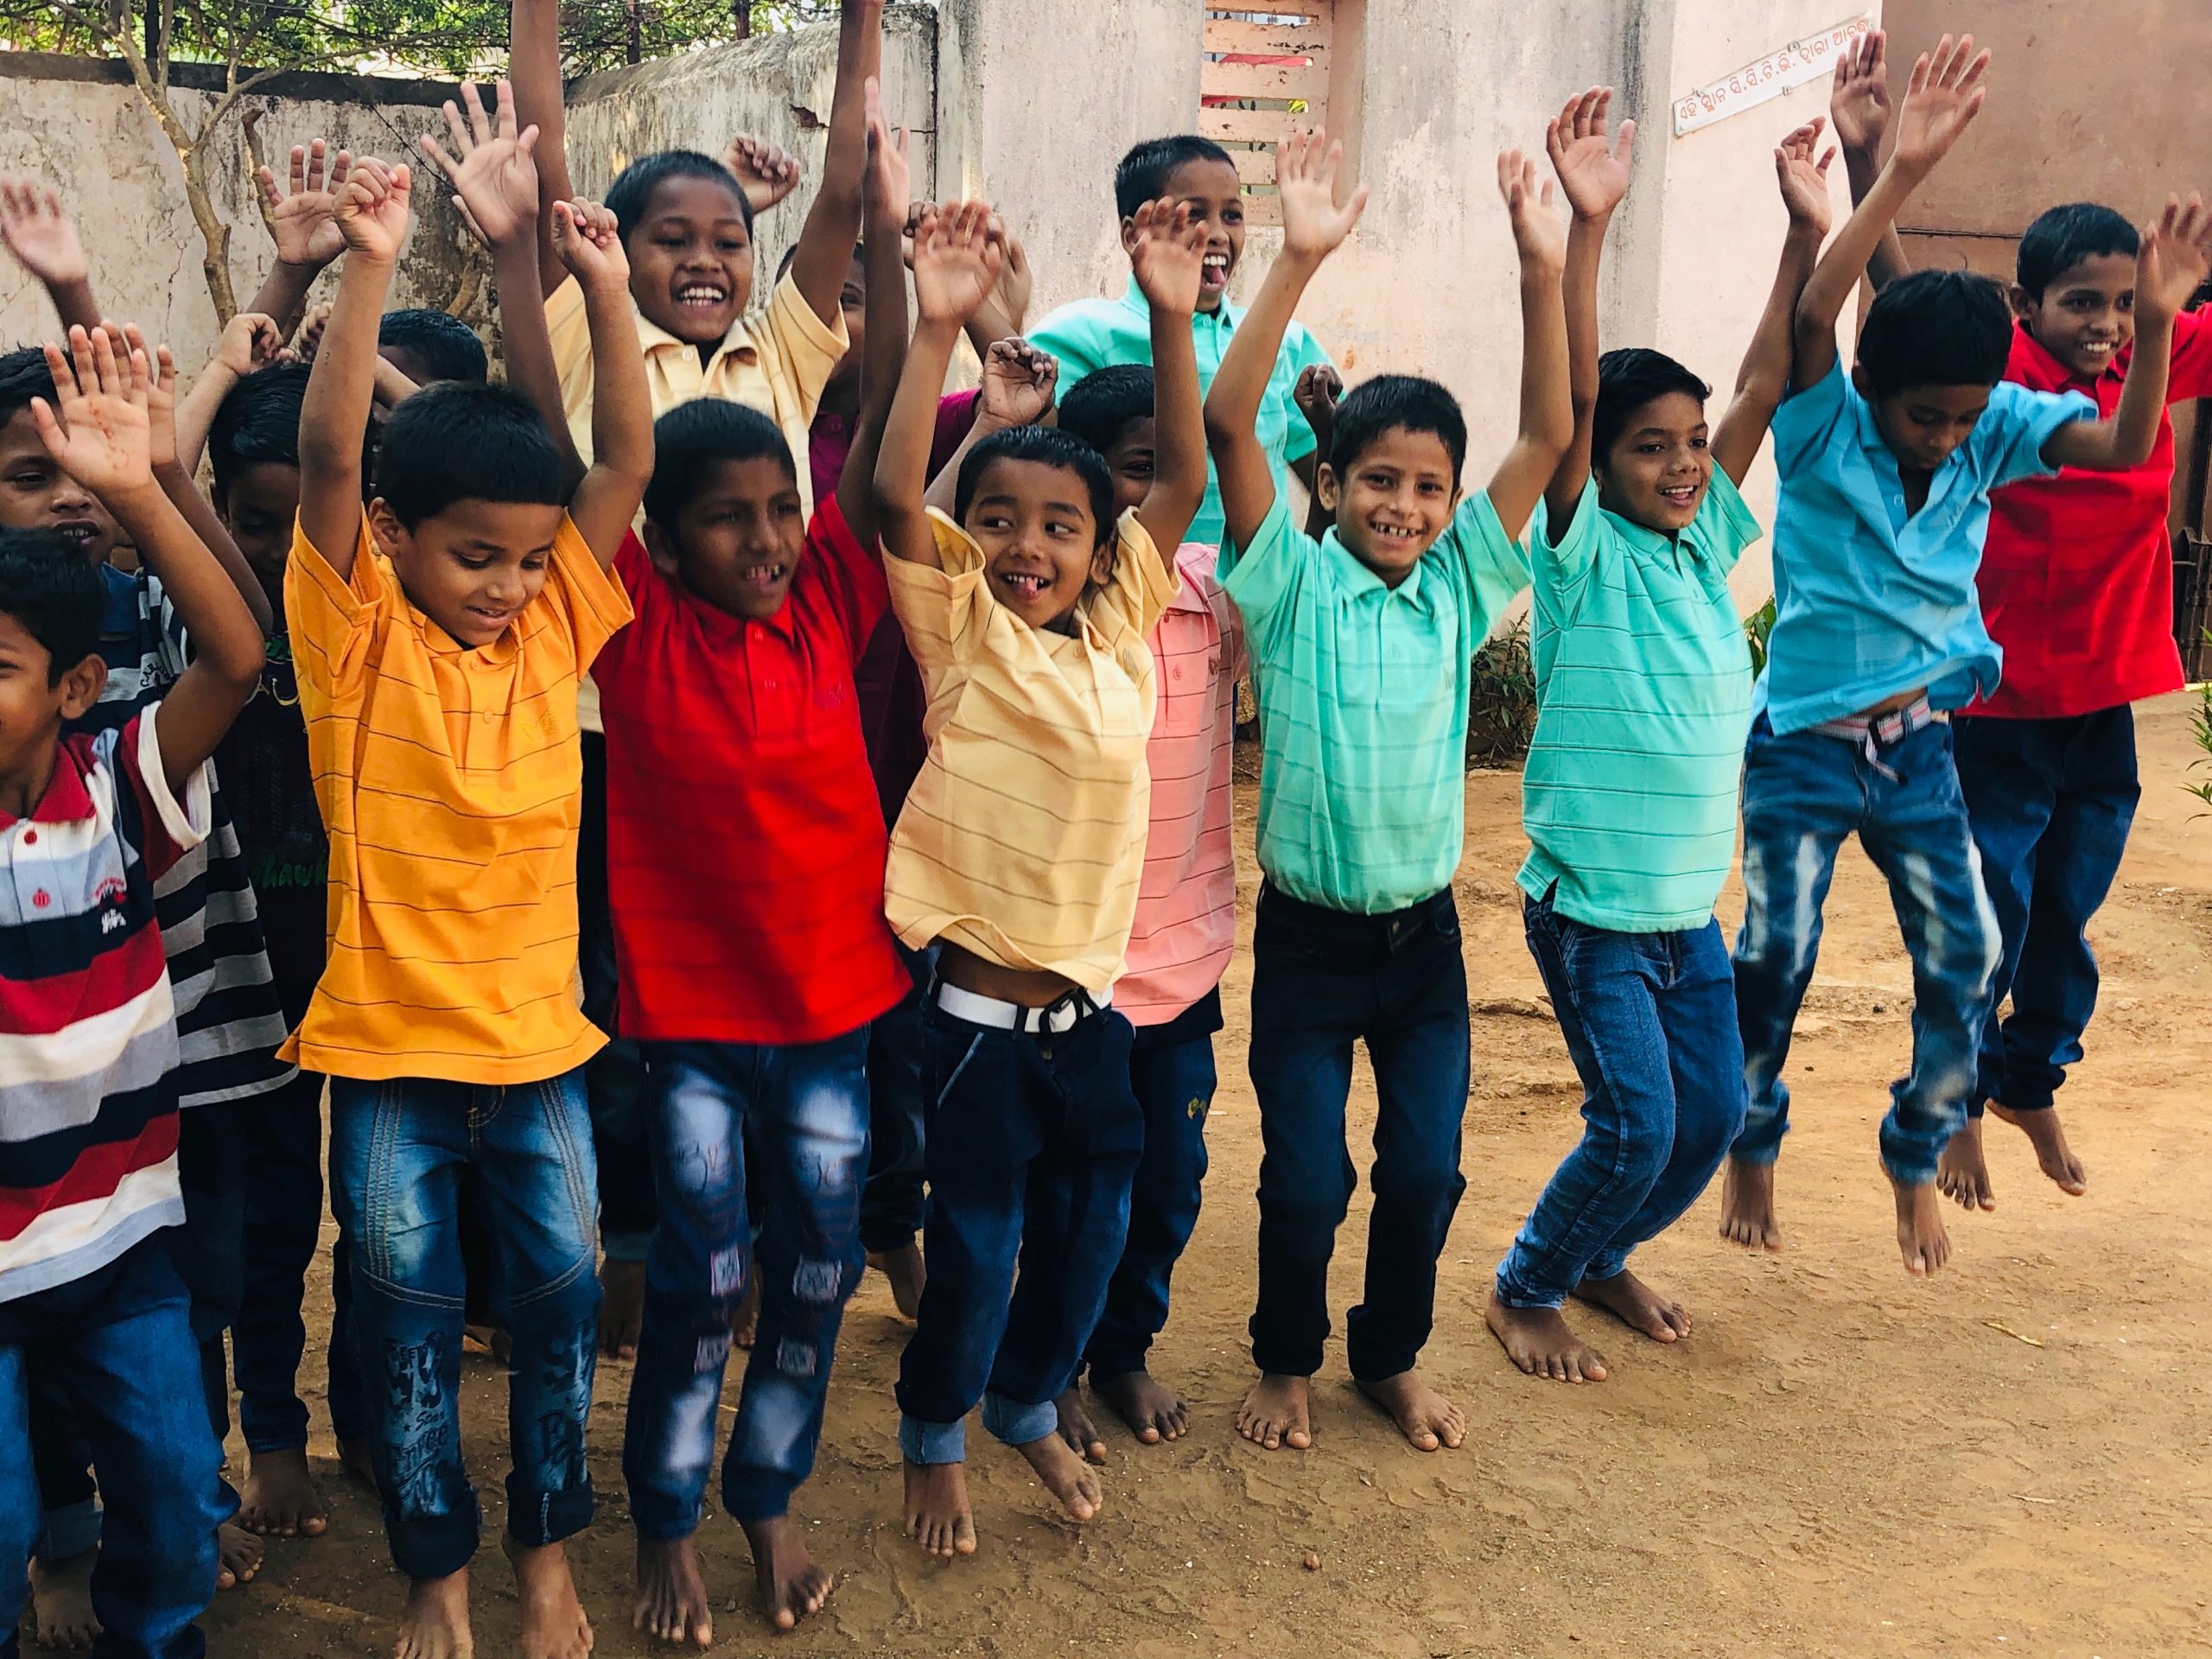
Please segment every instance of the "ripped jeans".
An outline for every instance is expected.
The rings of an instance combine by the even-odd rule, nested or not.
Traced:
[[[523,1546],[554,1544],[585,1528],[594,1507],[584,1446],[595,1368],[599,1286],[595,1273],[596,1171],[581,1069],[541,1083],[501,1086],[416,1079],[330,1082],[331,1192],[353,1285],[354,1329],[374,1469],[395,1567],[411,1579],[442,1578],[467,1565],[479,1541],[478,1503],[463,1465],[458,1395],[464,1318],[464,1274],[455,1211],[465,1182],[492,1237],[496,1286],[493,1311],[510,1335],[508,1531]]]
[[[762,1292],[759,1325],[722,1471],[722,1507],[740,1523],[779,1517],[812,1469],[842,1313],[862,1272],[859,1208],[868,1162],[868,1027],[818,1044],[781,1046],[695,1043],[646,1044],[650,1128],[658,1218],[647,1250],[644,1314],[625,1438],[624,1470],[632,1516],[641,1538],[685,1539],[696,1530],[713,1459],[732,1314],[756,1268]],[[765,1213],[747,1217],[748,1185]],[[747,1179],[747,1147],[760,1163]]]

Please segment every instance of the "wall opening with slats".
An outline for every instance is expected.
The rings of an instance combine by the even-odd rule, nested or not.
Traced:
[[[1234,158],[1248,198],[1248,224],[1271,225],[1281,222],[1274,186],[1274,145],[1294,129],[1325,128],[1339,137],[1351,103],[1343,86],[1350,42],[1340,28],[1357,0],[1272,0],[1264,5],[1206,7],[1198,131],[1223,144]]]

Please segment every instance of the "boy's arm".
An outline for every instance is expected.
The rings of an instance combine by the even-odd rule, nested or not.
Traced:
[[[1027,340],[1010,338],[992,341],[984,353],[982,377],[970,428],[931,481],[925,504],[950,514],[956,504],[958,476],[969,452],[988,436],[1007,428],[1045,423],[1053,413],[1059,369],[1058,359]]]
[[[2135,290],[2135,341],[2119,405],[2111,420],[2072,422],[2058,429],[2043,444],[2040,454],[2046,465],[2113,470],[2139,467],[2149,459],[2164,417],[2175,319],[2205,281],[2212,263],[2212,221],[2201,198],[2193,193],[2185,204],[2171,195],[2159,220],[2146,229],[2141,238]]]
[[[573,199],[575,192],[565,150],[565,113],[559,41],[560,0],[512,0],[509,74],[519,124],[539,130],[539,147],[535,156],[540,190],[540,208],[535,226],[536,255],[542,296],[550,296],[569,274],[553,245],[551,203]]]
[[[842,293],[861,227],[867,157],[867,86],[880,73],[883,0],[842,0],[836,73],[822,181],[802,230],[791,266],[791,278],[817,315],[826,326],[837,327],[840,321]]]
[[[1498,159],[1498,187],[1509,209],[1520,262],[1523,340],[1518,435],[1486,486],[1491,505],[1508,538],[1519,543],[1537,504],[1560,471],[1562,460],[1573,445],[1577,423],[1571,390],[1567,327],[1562,289],[1567,236],[1554,209],[1551,183],[1539,181],[1536,164],[1516,150],[1507,150]]]
[[[1136,516],[1173,573],[1174,555],[1204,499],[1208,479],[1207,442],[1192,321],[1199,294],[1206,234],[1203,226],[1193,222],[1187,205],[1166,199],[1142,205],[1135,214],[1130,257],[1134,276],[1148,304],[1154,378],[1155,473]]]
[[[143,357],[155,365],[148,397],[149,464],[156,483],[238,591],[264,635],[272,631],[274,613],[262,583],[246,561],[209,500],[195,488],[190,471],[181,464],[177,439],[175,361],[167,346],[150,352],[137,325],[126,325],[118,336],[111,323],[105,329],[118,362]]]
[[[1294,400],[1315,438],[1315,448],[1292,467],[1309,493],[1306,533],[1319,540],[1333,522],[1333,516],[1323,506],[1315,486],[1319,464],[1327,460],[1332,447],[1336,405],[1344,393],[1341,376],[1332,364],[1310,364],[1301,371],[1294,388]]]
[[[348,247],[332,311],[303,397],[300,432],[301,532],[342,581],[351,579],[362,512],[362,448],[373,397],[378,323],[408,226],[410,180],[406,167],[389,168],[372,157],[358,160],[339,199],[335,217]]]
[[[1268,456],[1255,432],[1259,412],[1295,307],[1313,275],[1355,226],[1366,205],[1368,187],[1359,186],[1342,207],[1335,203],[1335,184],[1343,147],[1318,133],[1294,135],[1276,143],[1276,177],[1282,206],[1283,245],[1254,304],[1238,326],[1204,404],[1204,428],[1217,472],[1228,540],[1236,548],[1249,546],[1276,503],[1276,489]]]
[[[21,176],[0,176],[0,241],[48,291],[65,329],[81,327],[89,330],[99,327],[100,313],[90,286],[88,264],[73,225],[53,189]]]
[[[1793,321],[1802,289],[1817,260],[1832,219],[1827,173],[1837,153],[1833,147],[1814,160],[1823,124],[1817,118],[1789,133],[1774,152],[1777,171],[1789,221],[1774,283],[1738,373],[1734,394],[1711,439],[1711,459],[1739,486],[1764,442],[1773,416],[1789,390]]]
[[[651,392],[628,289],[629,268],[613,213],[599,204],[579,200],[554,203],[556,249],[581,286],[595,369],[592,408],[593,464],[578,486],[569,509],[571,520],[602,566],[610,566],[636,516],[654,468],[653,416]],[[552,396],[551,417],[564,433],[549,340],[543,368]],[[543,334],[542,296],[536,302],[539,334]]]
[[[216,413],[225,397],[247,375],[284,359],[283,336],[274,319],[264,314],[239,312],[225,328],[213,356],[195,378],[185,397],[175,405],[174,416],[175,461],[188,476],[196,472],[204,452],[206,441]]]
[[[1932,54],[1923,54],[1915,66],[1898,122],[1897,140],[1887,164],[1815,267],[1800,298],[1794,325],[1791,387],[1802,391],[1825,378],[1837,361],[1835,325],[1885,231],[1904,202],[1972,123],[1986,94],[1982,81],[1990,54],[1974,54],[1972,35],[1961,36],[1956,45],[1945,35]]]
[[[911,180],[906,130],[893,134],[885,123],[878,82],[870,78],[866,88],[869,162],[867,181],[865,331],[860,405],[853,441],[836,486],[837,505],[855,542],[871,548],[875,539],[874,474],[884,432],[906,353],[908,326],[903,234]]]
[[[194,657],[164,696],[156,733],[165,776],[172,791],[181,791],[212,753],[256,687],[264,658],[264,634],[233,582],[197,537],[154,476],[152,456],[153,369],[143,350],[118,351],[109,332],[72,327],[69,354],[50,343],[44,351],[57,391],[58,409],[35,398],[30,408],[40,438],[58,467],[102,500],[161,583],[180,622],[194,643]]]
[[[326,176],[326,141],[317,137],[309,147],[294,146],[290,151],[289,191],[280,188],[271,169],[262,165],[256,175],[276,248],[278,259],[246,310],[272,317],[282,334],[288,335],[302,319],[308,293],[318,275],[345,250],[334,218],[336,199],[352,168],[351,154],[341,149],[329,163]]]
[[[1571,525],[1591,474],[1593,415],[1599,391],[1598,283],[1604,242],[1612,214],[1629,189],[1635,122],[1624,120],[1616,140],[1609,137],[1606,125],[1613,89],[1596,86],[1571,99],[1547,125],[1546,145],[1554,172],[1573,212],[1566,245],[1562,285],[1573,431],[1568,447],[1545,489],[1548,534],[1556,545]]]
[[[1862,201],[1880,172],[1879,151],[1891,115],[1887,85],[1886,35],[1878,28],[1858,37],[1840,53],[1831,94],[1830,114],[1832,127],[1841,149],[1853,205]],[[1868,280],[1876,291],[1911,270],[1893,222],[1885,228],[1867,267]]]

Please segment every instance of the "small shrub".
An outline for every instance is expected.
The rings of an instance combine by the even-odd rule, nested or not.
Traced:
[[[1473,658],[1466,756],[1470,765],[1502,766],[1515,764],[1526,756],[1536,720],[1536,690],[1526,619],[1485,643]]]
[[[1777,601],[1771,596],[1760,609],[1743,620],[1755,677],[1764,671],[1767,658],[1767,645],[1777,617]]]
[[[2189,766],[2190,772],[2212,766],[2212,682],[2206,682],[2198,687],[2199,702],[2192,715],[2191,730],[2194,741],[2202,753]],[[2182,784],[2184,791],[2208,805],[2212,805],[2212,783]]]

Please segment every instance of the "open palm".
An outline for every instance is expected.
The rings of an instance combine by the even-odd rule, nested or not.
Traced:
[[[256,173],[281,264],[321,268],[344,251],[345,243],[335,220],[337,193],[342,190],[352,168],[352,156],[343,149],[327,162],[326,143],[318,137],[310,146],[294,146],[290,151],[289,189],[280,188],[271,170],[264,165]]]
[[[1935,51],[1916,61],[1897,122],[1895,158],[1907,167],[1925,172],[1947,154],[1977,115],[1987,92],[1983,78],[1991,56],[1987,51],[1974,54],[1972,35],[1961,36],[1955,44],[1948,35],[1941,39]]]
[[[1887,81],[1886,37],[1883,30],[1874,29],[1846,46],[1840,54],[1831,93],[1830,111],[1835,135],[1843,144],[1855,151],[1872,152],[1878,149],[1892,116]]]
[[[22,178],[0,178],[0,238],[28,271],[49,287],[60,287],[88,280],[89,267],[73,225],[52,189]]]
[[[1592,219],[1611,212],[1624,199],[1629,188],[1636,123],[1624,120],[1617,136],[1609,133],[1608,124],[1612,88],[1595,86],[1568,100],[1559,116],[1547,124],[1547,149],[1561,188],[1577,217]]]
[[[433,137],[422,139],[423,151],[445,175],[488,243],[495,248],[508,245],[524,235],[534,235],[539,188],[533,153],[539,130],[534,125],[518,133],[510,85],[504,81],[498,84],[496,118],[487,117],[474,84],[465,81],[461,87],[467,116],[449,100],[443,107],[453,153],[449,155]]]
[[[1207,236],[1205,226],[1192,219],[1188,206],[1172,198],[1142,204],[1133,217],[1128,254],[1135,280],[1148,302],[1160,310],[1179,314],[1195,312],[1199,295]]]
[[[1818,149],[1825,123],[1817,118],[1788,134],[1776,149],[1778,184],[1791,220],[1825,235],[1831,225],[1833,213],[1827,173],[1837,153],[1833,145],[1823,154]]]
[[[1369,195],[1363,184],[1341,206],[1335,199],[1343,146],[1318,132],[1293,134],[1277,143],[1276,176],[1283,226],[1285,252],[1315,257],[1325,257],[1341,245],[1362,216]]]
[[[59,345],[48,343],[43,352],[57,391],[56,406],[50,410],[41,399],[33,403],[33,416],[40,438],[56,466],[95,495],[107,497],[144,483],[151,477],[151,367],[143,353],[132,353],[105,328],[92,331],[73,326],[67,354]]]
[[[983,303],[995,284],[1003,264],[1003,248],[989,233],[991,210],[987,203],[970,201],[941,206],[925,215],[915,232],[912,265],[918,311],[923,321],[965,323]]]
[[[2200,197],[2193,193],[2185,202],[2170,196],[2162,216],[2142,238],[2138,265],[2137,308],[2168,317],[2180,313],[2212,272],[2212,218]]]

